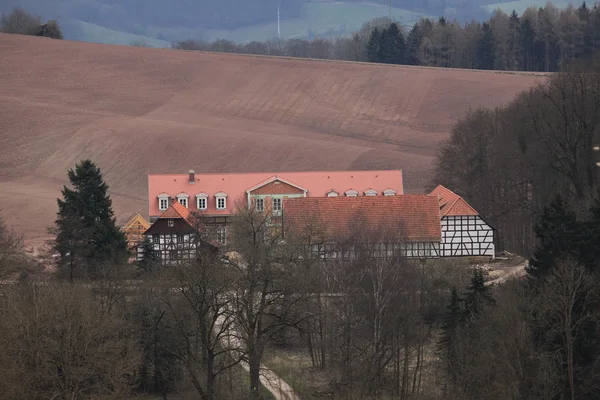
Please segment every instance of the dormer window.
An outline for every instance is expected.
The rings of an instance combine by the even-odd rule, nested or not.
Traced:
[[[184,207],[188,208],[188,201],[189,195],[185,194],[186,193],[181,193],[176,196],[179,203],[183,205]]]
[[[168,209],[169,205],[169,195],[167,194],[160,194],[162,195],[158,195],[159,207],[159,211],[164,211]]]
[[[370,190],[366,190],[364,193],[365,196],[377,196],[377,191],[376,191],[372,189],[368,189]]]
[[[345,194],[348,197],[356,197],[358,196],[358,192],[356,190],[352,189],[349,190],[345,192]]]
[[[208,194],[204,193],[201,193],[196,195],[197,201],[197,207],[199,210],[203,210],[207,209],[207,206]]]
[[[216,203],[216,207],[218,210],[222,210],[226,209],[226,204],[227,194],[223,193],[224,192],[220,192],[216,194],[215,193]]]
[[[383,191],[383,195],[386,196],[392,196],[396,195],[397,192],[393,189],[387,189]]]
[[[331,190],[326,193],[326,197],[338,197],[339,195],[339,193],[338,192],[334,190]]]

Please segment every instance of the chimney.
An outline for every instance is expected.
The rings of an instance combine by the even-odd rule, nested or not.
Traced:
[[[194,184],[195,182],[195,171],[193,170],[189,170],[189,182],[190,184]]]

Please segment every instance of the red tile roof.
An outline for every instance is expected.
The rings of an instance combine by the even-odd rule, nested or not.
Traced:
[[[439,184],[434,190],[429,193],[429,195],[439,196],[440,205],[440,212],[442,217],[447,216],[474,215],[478,215],[480,214],[461,197],[452,191]]]
[[[441,242],[441,223],[438,198],[434,196],[424,195],[402,195],[400,196],[380,196],[313,198],[292,198],[284,200],[283,207],[284,228],[289,231],[295,229],[302,230],[313,224],[324,229],[324,234],[330,239],[338,235],[351,235],[354,230],[365,228],[369,232],[397,232],[404,240],[412,242]]]
[[[177,201],[176,201],[171,204],[169,208],[162,213],[158,218],[161,219],[173,219],[182,218],[189,223],[191,213],[187,208]]]
[[[189,194],[189,208],[193,211],[197,210],[196,205],[196,195],[202,193],[207,194],[207,209],[202,211],[206,215],[229,215],[235,212],[236,202],[247,200],[247,190],[270,182],[276,177],[291,184],[306,190],[306,197],[325,197],[327,192],[333,189],[341,195],[347,190],[352,188],[358,191],[359,196],[363,195],[365,190],[371,188],[378,191],[380,196],[385,189],[393,188],[399,195],[403,194],[402,170],[367,170],[363,171],[324,171],[290,172],[238,173],[206,174],[195,173],[195,183],[189,183],[189,174],[154,174],[148,176],[149,216],[156,216],[160,214],[157,195],[162,194],[168,194],[171,198],[181,193]],[[219,192],[227,193],[227,210],[216,209],[216,201],[214,195]]]

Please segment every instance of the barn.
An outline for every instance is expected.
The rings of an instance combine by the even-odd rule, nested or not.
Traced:
[[[442,238],[440,246],[440,256],[445,257],[472,256],[487,256],[495,258],[495,252],[494,237],[495,229],[483,219],[475,209],[471,206],[460,196],[439,184],[429,195],[438,196],[441,220],[441,230]]]

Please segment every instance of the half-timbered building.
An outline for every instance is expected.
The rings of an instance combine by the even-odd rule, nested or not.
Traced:
[[[227,241],[227,231],[232,217],[237,211],[239,206],[253,206],[257,211],[271,213],[275,222],[281,219],[284,199],[299,198],[322,197],[332,198],[337,197],[347,198],[362,197],[389,197],[403,194],[402,170],[336,171],[327,171],[254,173],[197,174],[191,169],[187,174],[156,174],[148,176],[149,214],[152,223],[174,203],[180,203],[186,210],[202,215],[203,222],[215,235],[213,239],[223,243]]]
[[[125,235],[128,244],[128,248],[133,249],[143,241],[144,237],[144,232],[150,227],[150,223],[138,213],[137,213],[124,224],[121,229]]]
[[[205,227],[199,223],[185,206],[178,202],[174,202],[163,212],[156,218],[154,222],[144,233],[144,237],[148,239],[152,247],[153,252],[162,265],[169,265],[177,262],[193,260],[198,255],[199,251],[217,251],[219,246],[217,242],[205,240]],[[144,251],[143,246],[138,246],[137,251],[137,259],[140,260],[144,257]]]
[[[494,233],[495,229],[483,219],[480,214],[460,196],[440,184],[429,195],[438,196],[441,219],[441,227],[442,239],[440,247],[440,254],[444,257],[471,256],[488,256],[494,258],[495,256]]]
[[[354,257],[356,248],[367,249],[374,257],[390,257],[398,255],[408,258],[436,258],[440,257],[441,230],[438,200],[436,196],[420,195],[403,195],[386,197],[342,197],[286,199],[284,203],[283,224],[284,235],[297,235],[305,240],[313,253],[324,259]]]

